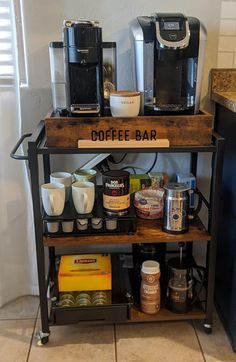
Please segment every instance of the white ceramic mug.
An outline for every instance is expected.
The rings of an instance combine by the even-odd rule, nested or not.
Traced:
[[[50,216],[57,216],[62,214],[65,204],[65,187],[63,184],[59,183],[47,183],[42,185],[41,186],[41,193],[43,206],[45,210],[46,213]]]
[[[72,180],[72,176],[70,173],[66,172],[54,172],[50,174],[50,182],[53,183],[59,183],[64,184],[65,188],[65,200],[68,201],[70,197]]]
[[[95,187],[94,183],[90,182],[79,182],[79,181],[72,184],[72,197],[75,208],[78,214],[86,214],[91,213],[94,205],[95,197]]]
[[[92,169],[78,169],[72,173],[73,178],[76,183],[76,181],[83,182],[85,181],[92,182],[96,185],[96,177],[97,173],[96,170]]]

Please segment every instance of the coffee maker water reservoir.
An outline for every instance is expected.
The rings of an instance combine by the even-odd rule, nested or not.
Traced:
[[[141,16],[132,21],[131,26],[132,43],[134,54],[136,89],[142,93],[142,113],[146,115],[171,114],[197,114],[199,110],[199,104],[203,63],[206,39],[206,31],[203,26],[197,18],[187,17],[182,14],[161,13],[157,13],[152,16]]]

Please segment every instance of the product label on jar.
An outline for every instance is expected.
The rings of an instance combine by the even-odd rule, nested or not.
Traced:
[[[147,284],[143,283],[142,287],[143,289],[143,293],[146,294],[156,294],[158,292],[159,288],[159,284],[154,284],[156,285],[151,286]]]
[[[129,194],[121,196],[111,196],[103,194],[103,204],[104,208],[115,211],[119,211],[121,210],[128,209],[130,206],[130,196]]]

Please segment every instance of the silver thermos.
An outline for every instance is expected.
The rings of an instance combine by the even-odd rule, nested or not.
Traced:
[[[177,234],[180,233],[186,233],[189,229],[189,194],[190,188],[184,183],[171,182],[173,183],[167,183],[164,187],[165,190],[164,195],[164,209],[163,218],[164,216],[163,225],[163,230],[169,233]]]

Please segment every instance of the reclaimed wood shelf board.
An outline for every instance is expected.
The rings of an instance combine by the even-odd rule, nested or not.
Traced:
[[[201,111],[199,114],[193,115],[148,116],[128,117],[127,118],[113,117],[57,117],[50,114],[45,118],[46,144],[47,147],[78,148],[78,141],[83,140],[90,141],[114,141],[112,140],[124,141],[128,144],[129,140],[135,140],[140,141],[144,140],[149,141],[161,139],[166,139],[170,142],[170,146],[187,146],[210,145],[211,143],[213,124],[213,115]],[[101,148],[104,148],[101,142]]]
[[[206,315],[206,314],[200,306],[196,306],[190,311],[186,313],[180,313],[182,314],[174,313],[165,308],[161,308],[159,312],[156,314],[152,315],[146,314],[142,312],[137,308],[133,305],[130,309],[130,317],[129,322],[140,322],[171,321],[175,321],[197,319],[204,319]]]
[[[137,219],[137,231],[132,234],[111,234],[111,233],[104,235],[84,235],[56,237],[48,237],[44,236],[43,240],[44,246],[68,246],[108,244],[124,244],[131,243],[129,244],[142,243],[182,242],[193,241],[206,241],[211,240],[210,234],[206,230],[202,224],[199,219],[192,221],[190,226],[189,231],[183,234],[170,234],[163,231],[161,227],[161,220],[149,220]]]

